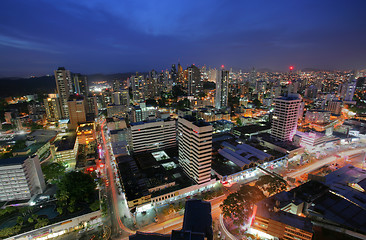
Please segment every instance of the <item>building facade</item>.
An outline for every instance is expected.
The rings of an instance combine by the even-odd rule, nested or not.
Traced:
[[[60,100],[61,106],[62,118],[69,118],[69,113],[68,106],[67,102],[70,96],[74,93],[73,88],[72,80],[71,76],[70,71],[62,67],[59,67],[58,69],[54,71],[56,83],[57,90]]]
[[[8,201],[21,200],[25,200],[30,199],[33,195],[41,193],[45,190],[46,187],[38,156],[35,155],[31,156],[27,156],[4,159],[0,162],[0,202]]]
[[[129,137],[130,145],[135,153],[139,152],[150,151],[169,148],[176,147],[176,120],[157,120],[155,121],[149,121],[145,122],[131,123],[131,126],[129,130]]]
[[[298,94],[288,94],[288,96],[281,97],[274,99],[274,108],[272,124],[271,131],[271,135],[272,137],[281,141],[292,141],[293,137],[295,134],[297,129],[297,125],[299,114],[300,105],[302,100],[301,96]]]
[[[223,70],[221,70],[219,74],[216,74],[217,78],[216,83],[216,89],[215,102],[215,106],[217,109],[221,109],[229,107],[228,106],[228,89],[229,75],[229,71]]]
[[[179,163],[182,167],[185,173],[198,184],[202,184],[211,180],[211,172],[212,150],[212,126],[207,123],[203,121],[198,121],[191,116],[186,116],[178,118],[178,141]]]
[[[53,122],[57,121],[61,119],[62,119],[62,112],[60,104],[60,100],[57,94],[49,94],[48,98],[46,99],[44,99],[44,104],[46,112],[47,120]]]
[[[70,123],[70,129],[76,129],[79,123],[85,123],[86,121],[86,115],[87,105],[84,97],[80,95],[74,95],[69,98],[68,104]]]

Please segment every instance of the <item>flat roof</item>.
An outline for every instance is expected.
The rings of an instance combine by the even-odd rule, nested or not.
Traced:
[[[56,140],[55,144],[57,147],[57,151],[62,151],[69,150],[73,149],[76,141],[76,137],[77,137],[75,133],[71,134],[69,134],[62,136],[62,138],[58,140]]]
[[[26,156],[20,156],[22,157],[17,157],[4,159],[0,159],[0,166],[4,166],[19,165],[23,164],[24,162],[28,157]]]
[[[118,165],[126,196],[129,201],[140,198],[151,194],[152,197],[160,196],[166,193],[171,192],[190,186],[194,184],[184,173],[183,169],[179,165],[176,155],[177,153],[177,148],[163,150],[169,155],[169,159],[157,161],[153,156],[152,153],[142,153],[136,154],[132,157],[130,156],[117,157]],[[166,184],[174,182],[174,186],[169,187],[153,192],[149,192],[149,189]],[[174,162],[175,168],[165,168],[163,164]]]

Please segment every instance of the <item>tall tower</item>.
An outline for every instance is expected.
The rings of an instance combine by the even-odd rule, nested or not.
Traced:
[[[69,96],[73,94],[73,86],[70,71],[65,69],[64,67],[59,67],[58,69],[54,71],[56,83],[57,90],[60,100],[62,117],[65,118],[69,118],[69,112],[67,103]]]
[[[177,71],[175,64],[172,64],[171,70],[170,75],[171,73],[171,78],[175,84],[176,81],[177,83],[178,78]]]
[[[202,121],[197,121],[194,117],[190,116],[183,117],[179,117],[178,122],[178,143],[179,163],[182,167],[185,173],[198,184],[202,184],[211,180],[211,171],[212,149],[212,126],[206,122]]]
[[[45,109],[46,110],[47,120],[53,122],[61,119],[62,117],[60,103],[59,99],[58,94],[49,94],[48,98],[44,99],[44,103]]]
[[[216,81],[216,88],[215,103],[215,107],[218,109],[223,109],[228,107],[228,89],[229,75],[229,71],[223,69],[225,68],[222,65],[222,70],[218,73],[215,75],[217,76]]]
[[[75,73],[73,74],[74,88],[74,93],[82,95],[86,97],[87,97],[89,93],[88,84],[87,76],[86,75],[82,75],[79,73]]]
[[[274,99],[274,108],[271,132],[272,137],[281,141],[292,141],[293,137],[296,133],[300,107],[302,100],[301,96],[298,94],[288,94],[288,96],[285,96]]]
[[[190,65],[192,66],[187,69],[188,71],[188,95],[191,96],[197,96],[198,94],[198,93],[202,92],[203,88],[201,79],[200,70],[194,65]]]

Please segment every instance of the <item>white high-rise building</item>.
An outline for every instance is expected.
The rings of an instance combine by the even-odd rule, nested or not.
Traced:
[[[281,97],[274,99],[274,108],[271,132],[271,136],[281,141],[292,141],[293,137],[296,133],[300,107],[302,100],[301,96],[298,94],[288,94],[288,96]]]
[[[58,69],[54,71],[56,83],[57,91],[60,99],[62,116],[64,118],[69,118],[69,113],[68,106],[67,102],[70,95],[74,94],[72,80],[71,75],[69,70],[65,70],[65,68],[61,67],[58,68]]]
[[[30,199],[33,195],[41,193],[45,190],[46,187],[38,156],[36,154],[32,156],[27,156],[4,159],[0,161],[0,202],[19,200],[25,200]]]
[[[182,167],[185,173],[198,184],[202,184],[211,180],[211,171],[212,149],[212,126],[206,122],[202,121],[197,121],[194,117],[190,116],[183,117],[179,117],[178,122],[178,143],[179,163]]]
[[[217,78],[216,83],[216,88],[215,103],[215,107],[218,109],[223,109],[228,107],[228,89],[229,75],[229,71],[223,70],[223,69],[218,73],[216,74]]]
[[[176,147],[176,120],[162,120],[158,119],[160,120],[142,122],[132,123],[129,131],[129,137],[130,145],[135,153],[139,152],[152,151]]]

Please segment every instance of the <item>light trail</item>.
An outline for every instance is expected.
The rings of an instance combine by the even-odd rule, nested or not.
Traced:
[[[120,228],[126,232],[133,234],[135,234],[135,231],[133,231],[126,227],[122,222],[119,216],[119,210],[117,196],[116,192],[114,179],[112,169],[110,158],[109,151],[107,147],[106,140],[104,132],[104,126],[106,121],[105,119],[102,123],[101,128],[102,137],[105,151],[106,169],[107,167],[109,177],[110,185],[112,193],[113,199],[113,206],[116,218]],[[113,180],[113,184],[112,182]]]

